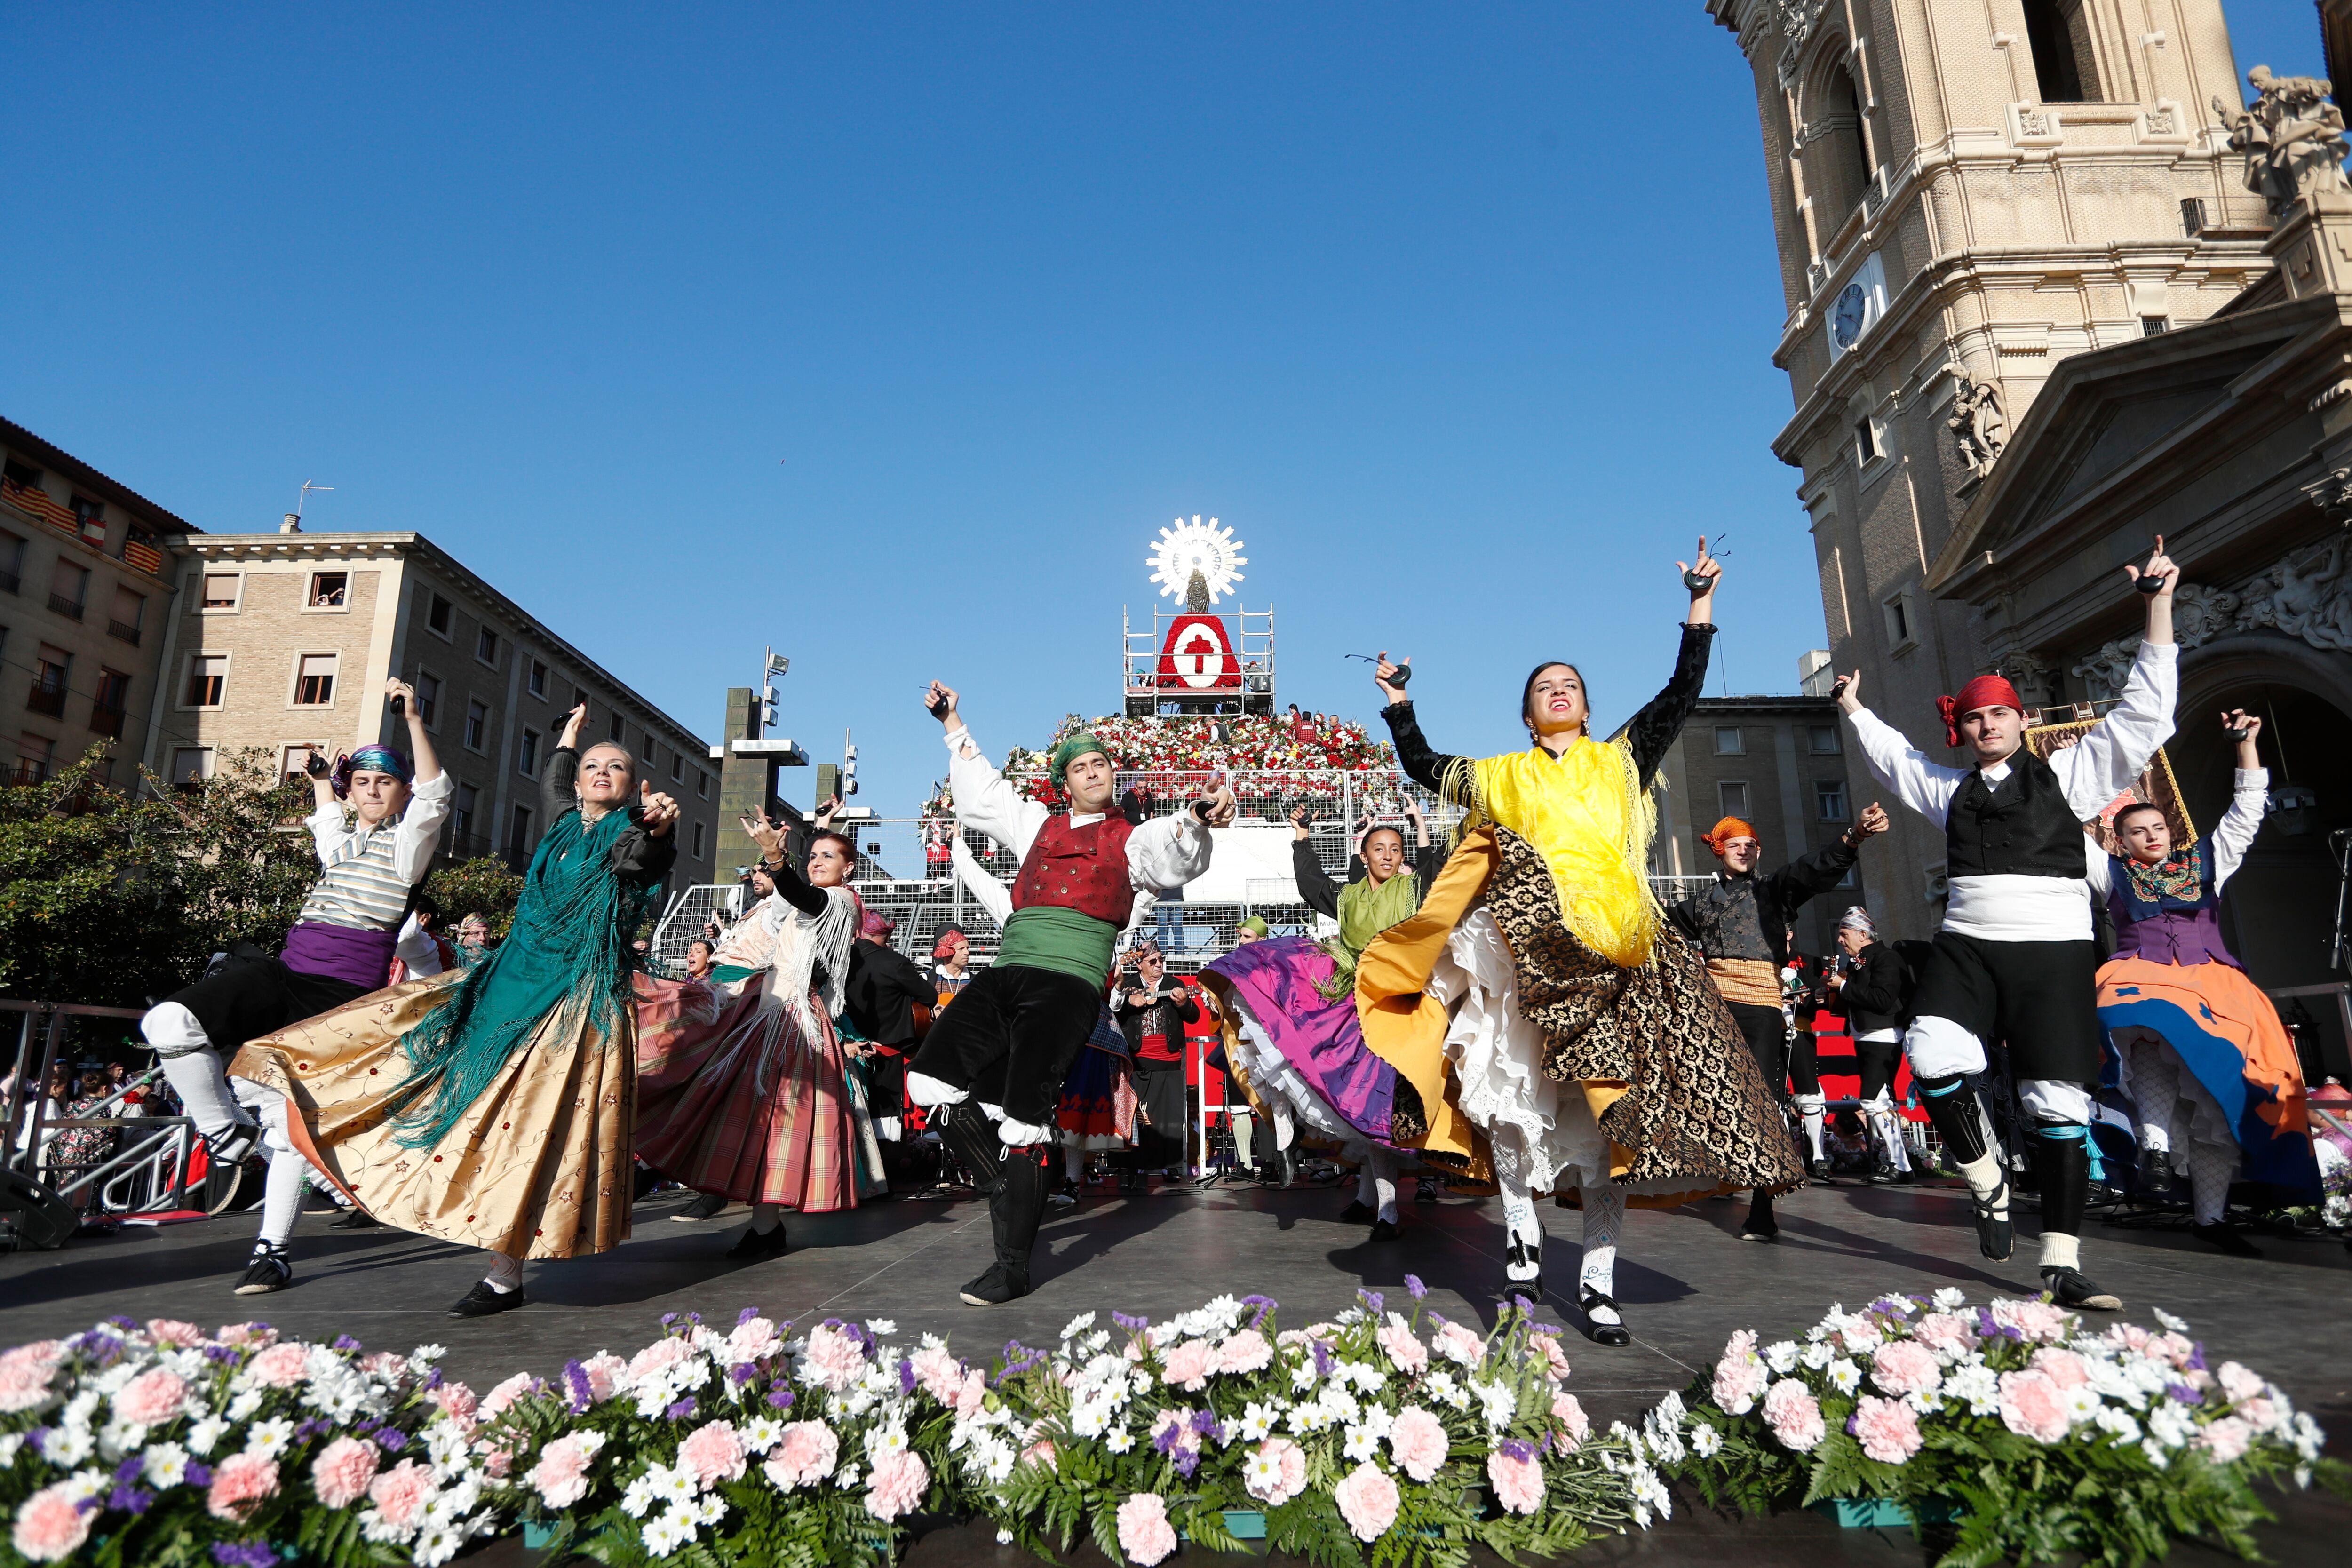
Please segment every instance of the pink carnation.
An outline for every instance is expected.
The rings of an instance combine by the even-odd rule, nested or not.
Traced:
[[[1446,1462],[1451,1441],[1442,1423],[1429,1410],[1410,1405],[1399,1413],[1391,1426],[1388,1439],[1394,1462],[1416,1481],[1427,1483]]]
[[[928,1468],[920,1456],[910,1447],[885,1456],[874,1463],[869,1478],[869,1489],[863,1503],[867,1512],[879,1520],[889,1521],[913,1511],[922,1500],[929,1482]]]
[[[111,1404],[117,1417],[126,1422],[143,1426],[161,1423],[177,1414],[186,1394],[186,1383],[166,1368],[156,1367],[138,1376],[116,1394]]]
[[[1369,1461],[1361,1463],[1334,1488],[1333,1497],[1351,1531],[1362,1542],[1377,1540],[1394,1523],[1402,1499],[1394,1480]]]
[[[1561,1434],[1565,1436],[1568,1447],[1571,1452],[1589,1437],[1591,1427],[1590,1421],[1574,1394],[1560,1392],[1554,1395],[1550,1413]]]
[[[699,1487],[706,1489],[720,1481],[740,1479],[746,1468],[746,1452],[732,1425],[725,1421],[713,1421],[697,1429],[685,1439],[678,1450],[678,1466],[694,1476]]]
[[[1913,1329],[1915,1338],[1940,1353],[1955,1356],[1964,1354],[1973,1347],[1976,1337],[1974,1320],[1955,1313],[1935,1312],[1922,1317]]]
[[[1289,1329],[1276,1333],[1276,1345],[1286,1348],[1306,1348],[1311,1342],[1311,1337],[1304,1329]],[[1391,1313],[1391,1318],[1401,1322],[1401,1319]]]
[[[1507,1511],[1532,1515],[1541,1507],[1545,1493],[1545,1479],[1540,1463],[1531,1455],[1517,1458],[1497,1449],[1489,1454],[1487,1474],[1496,1500]]]
[[[612,1397],[628,1373],[628,1363],[607,1352],[600,1352],[581,1363],[589,1382],[592,1403],[601,1403]]]
[[[1019,1457],[1021,1462],[1034,1464],[1047,1470],[1055,1469],[1057,1463],[1057,1450],[1051,1439],[1040,1438],[1023,1450]]]
[[[234,1348],[264,1348],[275,1344],[278,1338],[278,1331],[257,1321],[221,1326],[214,1337],[222,1343]]]
[[[1267,1462],[1264,1468],[1273,1472],[1270,1477],[1260,1477],[1253,1468],[1244,1467],[1244,1485],[1249,1493],[1271,1506],[1279,1506],[1302,1492],[1306,1483],[1306,1463],[1304,1451],[1295,1441],[1281,1437],[1269,1437],[1259,1446],[1258,1458]]]
[[[387,1380],[398,1380],[406,1370],[407,1358],[393,1352],[380,1352],[366,1355],[360,1363],[362,1370],[369,1374]]]
[[[833,1475],[838,1453],[838,1438],[823,1421],[809,1420],[785,1424],[782,1436],[762,1467],[769,1479],[782,1490],[816,1483]]]
[[[1997,1322],[2016,1328],[2029,1341],[2054,1342],[2065,1336],[2070,1320],[2069,1314],[2051,1302],[2037,1300],[2029,1301],[1996,1300],[1990,1309]]]
[[[866,1364],[865,1353],[855,1340],[833,1328],[821,1325],[810,1332],[806,1355],[807,1371],[831,1391],[838,1392],[848,1387],[863,1374]]]
[[[465,1383],[453,1381],[442,1384],[426,1394],[427,1400],[459,1425],[470,1426],[476,1416],[479,1406],[479,1399]]]
[[[151,1342],[157,1345],[176,1348],[189,1348],[200,1343],[204,1337],[199,1326],[191,1322],[159,1318],[148,1321],[147,1331]]]
[[[1769,1381],[1769,1372],[1757,1352],[1757,1334],[1752,1331],[1743,1329],[1733,1333],[1715,1368],[1711,1391],[1716,1404],[1730,1415],[1745,1415],[1763,1394]]]
[[[1164,1357],[1162,1376],[1169,1385],[1190,1391],[1198,1391],[1205,1386],[1208,1375],[1214,1369],[1216,1359],[1214,1349],[1204,1340],[1189,1340],[1176,1347]]]
[[[2215,1372],[2223,1391],[2233,1404],[2262,1396],[2265,1389],[2264,1382],[2260,1376],[2235,1361],[2225,1361]]]
[[[20,1555],[33,1562],[59,1562],[69,1556],[88,1539],[90,1519],[68,1498],[64,1486],[53,1486],[34,1493],[19,1509],[12,1531],[12,1545]]]
[[[2168,1331],[2153,1342],[2150,1349],[2158,1351],[2178,1368],[2186,1369],[2190,1362],[2196,1358],[2197,1347],[2194,1342],[2177,1331]]]
[[[1149,1568],[1165,1559],[1177,1548],[1177,1536],[1167,1517],[1164,1500],[1154,1492],[1132,1493],[1118,1508],[1117,1515],[1117,1535],[1121,1551],[1135,1563]]]
[[[1883,1463],[1900,1464],[1919,1451],[1923,1441],[1915,1413],[1902,1403],[1863,1394],[1853,1417],[1854,1433],[1866,1457]]]
[[[1474,1366],[1483,1362],[1486,1348],[1482,1337],[1460,1323],[1448,1323],[1433,1337],[1433,1347],[1438,1354],[1465,1366]]]
[[[478,1413],[484,1419],[495,1419],[536,1387],[537,1380],[529,1373],[518,1373],[495,1386],[481,1401]]]
[[[1810,1452],[1826,1435],[1819,1403],[1801,1381],[1790,1378],[1774,1383],[1762,1402],[1765,1420],[1778,1440],[1795,1452]]]
[[[2254,1430],[2248,1423],[2235,1416],[2230,1416],[2211,1423],[2200,1433],[2196,1441],[2207,1449],[2214,1461],[2225,1464],[2233,1462],[2242,1458],[2250,1446]]]
[[[587,1470],[596,1450],[602,1446],[601,1435],[581,1432],[549,1444],[526,1479],[550,1508],[561,1510],[576,1505],[588,1491]]]
[[[283,1389],[298,1386],[303,1382],[308,1348],[300,1342],[289,1342],[272,1345],[257,1353],[248,1364],[247,1372],[257,1381],[269,1387]]]
[[[755,1317],[738,1324],[729,1335],[726,1352],[730,1363],[757,1362],[772,1355],[781,1345],[774,1322],[764,1317]]]
[[[2031,1360],[2032,1368],[2046,1373],[2063,1390],[2084,1386],[2091,1381],[2089,1368],[2084,1358],[2075,1352],[2053,1347],[2043,1347],[2036,1351]]]
[[[982,1372],[975,1368],[966,1372],[962,1383],[958,1386],[950,1402],[959,1415],[971,1415],[983,1407],[986,1391],[985,1379]]]
[[[2058,1384],[2045,1371],[2029,1370],[2002,1373],[2000,1378],[1999,1411],[2008,1429],[2048,1445],[2063,1440],[2069,1427],[2069,1405]]]
[[[485,1475],[494,1480],[505,1480],[510,1474],[515,1456],[509,1448],[501,1446],[489,1447],[482,1456],[482,1468]]]
[[[964,1369],[953,1355],[941,1345],[928,1345],[917,1351],[908,1360],[919,1386],[943,1404],[951,1404],[955,1399],[963,1377]]]
[[[276,1494],[278,1487],[278,1467],[276,1461],[247,1453],[238,1453],[225,1459],[215,1468],[207,1498],[207,1507],[213,1517],[243,1521],[257,1503]]]
[[[1428,1350],[1412,1331],[1401,1314],[1389,1313],[1388,1321],[1378,1331],[1378,1343],[1397,1369],[1407,1375],[1416,1374],[1425,1370],[1429,1363]]]
[[[1548,1379],[1553,1382],[1566,1382],[1570,1374],[1570,1365],[1557,1334],[1538,1334],[1535,1341],[1542,1351],[1546,1360],[1545,1373]]]
[[[411,1531],[420,1524],[426,1508],[436,1493],[430,1468],[414,1460],[404,1460],[376,1477],[369,1488],[368,1496],[386,1523],[400,1531]]]
[[[318,1456],[311,1468],[312,1488],[320,1505],[338,1510],[349,1507],[364,1497],[378,1470],[379,1451],[373,1442],[344,1436],[330,1443]]]
[[[1262,1370],[1271,1363],[1274,1350],[1264,1335],[1255,1329],[1244,1329],[1229,1336],[1219,1348],[1217,1370],[1226,1374],[1244,1373]]]
[[[628,1381],[633,1384],[667,1371],[691,1358],[694,1353],[692,1345],[682,1338],[666,1337],[645,1347],[633,1357],[627,1366]],[[819,1333],[832,1333],[830,1330],[819,1330]]]
[[[49,1398],[53,1364],[14,1353],[0,1358],[0,1413],[15,1413],[33,1409],[44,1404]]]
[[[1940,1368],[1934,1352],[1928,1347],[1911,1341],[1894,1341],[1881,1346],[1873,1355],[1872,1382],[1885,1393],[1898,1398],[1934,1388],[1940,1380]]]

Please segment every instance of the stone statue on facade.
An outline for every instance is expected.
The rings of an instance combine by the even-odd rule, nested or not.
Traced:
[[[2346,539],[2338,535],[2300,563],[2286,559],[2259,575],[2243,587],[2240,626],[2268,626],[2298,637],[2318,649],[2338,651],[2352,650],[2352,569],[2347,569]]]
[[[2212,102],[2216,113],[2230,132],[2230,146],[2246,157],[2244,184],[2264,198],[2274,219],[2297,202],[2315,194],[2347,190],[2342,166],[2347,152],[2341,111],[2327,100],[2333,87],[2326,79],[2274,76],[2266,66],[2257,66],[2247,76],[2260,96],[2250,109],[2236,109],[2217,96]]]
[[[1981,479],[1990,471],[2007,441],[2006,419],[1998,387],[1990,382],[1979,383],[1966,371],[1955,365],[1952,371],[1955,385],[1952,413],[1948,421],[1959,459],[1974,478]]]

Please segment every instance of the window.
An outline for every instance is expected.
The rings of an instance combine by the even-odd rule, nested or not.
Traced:
[[[1744,755],[1744,731],[1739,726],[1715,726],[1714,732],[1714,754],[1730,756]]]
[[[327,747],[320,743],[305,742],[288,744],[281,748],[279,772],[282,783],[307,783],[306,763],[312,754],[325,757],[331,755]]]
[[[588,705],[589,696],[584,688],[575,686],[572,689],[572,709],[583,709]]]
[[[479,792],[472,784],[459,784],[455,789],[452,816],[453,829],[460,840],[469,839],[475,835]]]
[[[72,656],[66,650],[43,643],[38,646],[34,673],[26,704],[33,711],[54,717],[63,717],[68,678]]]
[[[2044,103],[2102,102],[2085,0],[2023,0],[2024,18],[2040,99]]]
[[[0,590],[16,595],[21,588],[21,571],[26,542],[21,537],[0,531]]]
[[[478,636],[476,658],[481,662],[495,668],[499,650],[499,636],[493,629],[487,626],[480,628]]]
[[[1809,730],[1809,746],[1811,753],[1817,755],[1841,755],[1842,748],[1837,727],[1833,725],[1811,725]]]
[[[42,476],[41,470],[27,464],[11,458],[5,461],[5,468],[0,468],[0,482],[9,488],[20,489],[34,489],[39,488]]]
[[[519,857],[530,850],[532,812],[528,806],[517,805],[513,807],[507,849],[510,856]]]
[[[307,601],[308,607],[318,609],[346,608],[349,582],[348,574],[340,572],[320,572],[311,574]]]
[[[213,747],[181,747],[173,751],[170,781],[173,785],[185,788],[198,787],[214,774],[215,754]]]
[[[53,611],[77,620],[83,618],[91,574],[89,571],[59,557],[53,570],[49,606]]]
[[[1719,815],[1747,818],[1749,812],[1748,783],[1742,781],[1720,781],[1717,785]]]
[[[1875,162],[1870,148],[1868,130],[1853,78],[1842,66],[1832,66],[1822,82],[1811,123],[1805,128],[1803,158],[1809,184],[1826,197],[1832,228],[1842,226],[1853,208],[1862,204],[1872,181]]]
[[[619,745],[624,744],[625,721],[621,714],[615,712],[610,716],[608,726],[608,738],[613,744]]]
[[[1841,876],[1834,887],[1841,889],[1857,889],[1860,886],[1858,867],[1848,867]]]
[[[454,607],[451,601],[437,593],[432,593],[429,597],[426,617],[428,629],[446,639],[451,637]]]
[[[23,732],[19,738],[16,782],[28,784],[44,782],[48,776],[53,756],[53,742],[47,738],[30,732]]]
[[[204,574],[202,605],[203,610],[233,611],[238,607],[240,595],[241,573],[209,573]]]
[[[164,562],[154,531],[135,520],[126,524],[124,538],[118,552],[118,557],[136,569],[152,574],[159,573]]]
[[[1899,651],[1913,646],[1916,633],[1907,595],[1899,594],[1885,602],[1888,637],[1895,649]]]
[[[437,729],[437,712],[442,689],[442,680],[436,675],[420,669],[413,685],[416,694],[419,717],[428,729]]]
[[[709,798],[709,774],[698,769],[696,783],[697,799],[706,800]]]
[[[542,700],[547,697],[549,671],[546,664],[534,658],[529,661],[527,682],[530,695]]]
[[[129,674],[101,667],[95,693],[90,728],[94,732],[117,740],[121,738],[125,725],[131,678]]]
[[[1845,782],[1842,780],[1818,780],[1814,784],[1817,816],[1822,822],[1842,823],[1849,820],[1849,815]]]
[[[70,507],[78,523],[79,536],[83,542],[102,549],[107,534],[103,503],[76,493],[71,499]]]
[[[188,678],[184,706],[191,707],[219,707],[223,702],[226,677],[229,662],[227,655],[195,654],[189,658]]]
[[[683,772],[683,754],[674,750],[671,758],[670,777],[674,784],[682,783]]]
[[[691,858],[699,859],[705,855],[705,825],[699,822],[693,825]]]
[[[2207,210],[2201,198],[2189,197],[2180,199],[2179,207],[2185,237],[2193,238],[2199,236],[2207,226]]]
[[[1856,420],[1854,427],[1856,463],[1865,465],[1879,458],[1883,454],[1875,424],[1868,416]]]
[[[142,639],[145,597],[125,587],[117,586],[108,629],[110,636],[136,646]]]
[[[338,656],[331,654],[300,655],[295,703],[300,706],[328,706],[332,704]]]
[[[478,700],[469,700],[464,733],[463,742],[466,747],[478,752],[485,749],[489,712],[488,706]]]
[[[539,769],[541,736],[539,731],[527,728],[521,731],[518,758],[518,771],[525,777],[535,777]]]
[[[2162,334],[2170,331],[2169,317],[2158,315],[2150,315],[2140,318],[2144,337],[2150,337]]]

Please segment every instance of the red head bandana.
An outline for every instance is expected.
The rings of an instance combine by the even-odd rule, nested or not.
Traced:
[[[1958,748],[1962,742],[1957,727],[1958,719],[1971,711],[1999,704],[2022,712],[2023,705],[2016,689],[2009,680],[1998,675],[1981,675],[1963,686],[1957,697],[1938,697],[1937,706],[1948,731],[1948,746]]]
[[[1712,830],[1699,837],[1717,857],[1725,856],[1727,843],[1735,838],[1744,837],[1753,838],[1759,837],[1752,825],[1736,816],[1725,816],[1717,823]]]

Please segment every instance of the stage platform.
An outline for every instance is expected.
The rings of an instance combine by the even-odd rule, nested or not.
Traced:
[[[445,1344],[449,1373],[481,1388],[519,1369],[553,1374],[568,1358],[606,1348],[626,1353],[656,1335],[663,1313],[698,1311],[726,1324],[747,1304],[780,1319],[888,1318],[905,1338],[937,1331],[962,1354],[983,1362],[1010,1340],[1049,1342],[1072,1315],[1089,1310],[1171,1315],[1223,1292],[1274,1296],[1291,1326],[1338,1311],[1363,1287],[1402,1300],[1408,1272],[1431,1287],[1430,1309],[1489,1324],[1501,1297],[1503,1235],[1498,1204],[1458,1198],[1413,1205],[1408,1182],[1399,1239],[1376,1246],[1335,1218],[1353,1187],[1234,1188],[1133,1197],[1093,1188],[1080,1208],[1048,1219],[1041,1237],[1035,1294],[1006,1308],[970,1309],[954,1293],[992,1255],[986,1209],[978,1203],[901,1199],[836,1215],[789,1218],[793,1249],[782,1259],[740,1266],[720,1257],[748,1217],[740,1209],[701,1225],[672,1222],[686,1195],[661,1194],[638,1206],[633,1239],[604,1258],[530,1266],[529,1308],[479,1322],[448,1320],[444,1310],[479,1277],[478,1256],[394,1231],[334,1232],[324,1215],[304,1217],[295,1241],[296,1285],[274,1297],[237,1298],[231,1290],[251,1245],[255,1217],[236,1216],[77,1240],[61,1251],[0,1257],[0,1345],[68,1333],[114,1314],[227,1322],[257,1318],[307,1338],[350,1333],[373,1349]],[[1839,1183],[1783,1198],[1778,1244],[1739,1242],[1744,1200],[1631,1213],[1616,1279],[1636,1344],[1609,1351],[1583,1342],[1573,1295],[1579,1216],[1543,1205],[1552,1235],[1541,1316],[1569,1326],[1573,1388],[1597,1421],[1630,1418],[1709,1363],[1734,1328],[1756,1327],[1768,1340],[1801,1332],[1834,1301],[1854,1306],[1883,1291],[1961,1287],[1974,1298],[2036,1291],[2032,1214],[2022,1215],[2017,1261],[1996,1267],[1979,1258],[1957,1186],[1876,1187]],[[2335,1240],[2262,1237],[2263,1261],[2227,1258],[2179,1232],[2094,1225],[2084,1243],[2087,1270],[2126,1300],[2125,1318],[2152,1325],[2158,1306],[2187,1320],[2214,1362],[2237,1358],[2275,1381],[2329,1429],[2331,1454],[2352,1453],[2352,1260]],[[1738,1525],[1685,1504],[1669,1528],[1591,1546],[1577,1562],[1889,1563],[1922,1561],[1908,1533],[1839,1530],[1810,1516]],[[2352,1528],[2352,1508],[2318,1496],[2293,1499],[2264,1546],[2276,1562],[2330,1561]],[[979,1529],[940,1531],[916,1543],[910,1563],[1030,1562]],[[2190,1551],[2174,1563],[2224,1560]]]

